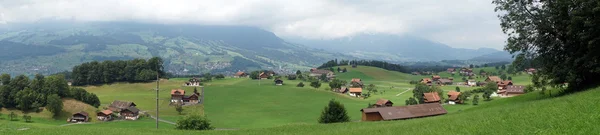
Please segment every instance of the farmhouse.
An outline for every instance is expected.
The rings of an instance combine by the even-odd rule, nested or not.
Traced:
[[[437,83],[440,85],[452,85],[453,83],[453,81],[449,79],[438,79]]]
[[[393,104],[390,100],[386,99],[379,99],[375,104],[376,107],[391,107]]]
[[[108,121],[112,120],[112,118],[113,112],[110,110],[104,110],[97,113],[97,119],[100,121]]]
[[[234,78],[241,78],[246,77],[249,75],[247,73],[240,71],[238,72],[234,75]]]
[[[448,67],[447,72],[453,74],[455,73],[455,69],[453,68],[449,68]]]
[[[488,82],[492,82],[497,83],[502,82],[502,79],[497,76],[488,76],[485,81]]]
[[[188,96],[184,96],[183,99],[183,103],[193,104],[197,104],[198,103],[199,95],[198,93],[194,93]]]
[[[275,85],[279,85],[277,86],[283,85],[283,80],[280,79],[280,78],[276,78],[278,79],[275,79],[274,83],[275,81]]]
[[[507,86],[506,89],[502,90],[500,90],[497,92],[499,96],[504,97],[508,97],[517,96],[525,93],[524,90],[525,86],[517,85],[510,85],[512,86]]]
[[[424,102],[427,103],[440,103],[441,101],[441,99],[437,92],[432,92],[428,93],[423,93]]]
[[[185,86],[200,86],[200,83],[201,81],[195,77],[191,79],[188,79],[190,80],[183,85]]]
[[[478,83],[474,80],[467,80],[466,83],[468,86],[476,86],[477,84]]]
[[[473,70],[469,68],[462,68],[459,73],[464,75],[471,76],[473,75],[473,72],[472,74]]]
[[[110,104],[108,108],[110,108],[108,109],[114,112],[120,112],[125,109],[131,107],[135,107],[136,105],[136,104],[132,102],[124,101],[114,100],[116,101],[114,101]]]
[[[89,116],[87,112],[81,111],[82,112],[73,113],[71,117],[68,121],[69,122],[75,123],[80,122],[88,122],[89,120]]]
[[[185,94],[185,91],[180,89],[174,89],[172,90],[171,91],[171,103],[182,102],[183,102],[183,98]]]
[[[351,96],[360,97],[360,96],[362,92],[362,88],[358,87],[360,88],[349,88],[349,93]]]
[[[429,78],[424,78],[420,80],[421,83],[426,84],[429,86],[431,86],[432,80]]]
[[[342,93],[346,93],[350,90],[346,87],[341,87],[340,90],[339,88],[337,92]]]
[[[462,103],[462,101],[463,100],[459,99],[459,97],[461,93],[462,92],[450,91],[448,93],[448,100],[449,102],[447,103],[451,104]]]
[[[438,75],[434,75],[433,77],[432,75],[432,79],[433,81],[437,81],[442,78]]]
[[[313,68],[312,70],[311,68],[311,72],[309,76],[314,77],[319,77],[323,75],[324,74],[328,77],[326,78],[331,78],[335,77],[334,72],[327,70],[325,70]]]
[[[120,114],[121,117],[124,117],[125,120],[137,120],[139,117],[139,109],[135,108],[137,107],[132,106],[127,108],[126,108],[121,111]]]
[[[356,84],[358,86],[352,86],[355,87],[363,87],[364,85],[361,79],[359,78],[353,78],[350,83],[352,85]]]
[[[513,85],[512,81],[508,80],[506,81],[502,81],[498,83],[497,82],[498,88],[499,90],[506,89],[507,86],[512,86]]]
[[[362,115],[362,121],[370,121],[393,120],[399,120],[424,117],[440,115],[446,114],[448,112],[439,104],[418,104],[420,105],[397,106],[391,107],[387,107],[367,108],[361,109]]]
[[[262,72],[259,74],[259,78],[262,79],[267,79],[271,76],[267,74],[269,73]]]

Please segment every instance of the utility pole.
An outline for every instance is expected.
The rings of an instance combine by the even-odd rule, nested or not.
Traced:
[[[156,129],[160,128],[159,127],[159,80],[160,82],[159,73],[159,68],[157,64],[156,67],[157,65],[156,71],[157,69],[156,74],[157,72],[156,77],[157,80],[156,81]]]

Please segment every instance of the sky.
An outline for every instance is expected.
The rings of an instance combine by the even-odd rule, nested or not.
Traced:
[[[271,31],[282,37],[300,37],[312,39],[329,39],[343,37],[363,33],[379,33],[417,36],[459,48],[477,48],[484,47],[502,50],[507,36],[502,33],[497,15],[494,11],[495,5],[491,4],[491,0],[0,0],[0,25],[18,23],[39,22],[43,20],[63,20],[89,22],[100,21],[134,21],[156,23],[176,23],[218,25],[239,25],[254,26]]]

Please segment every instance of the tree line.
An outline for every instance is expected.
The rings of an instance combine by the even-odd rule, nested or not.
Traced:
[[[402,72],[406,73],[407,72],[407,68],[401,65],[397,64],[395,64],[383,61],[373,60],[341,60],[338,62],[337,58],[336,60],[331,60],[325,63],[318,67],[316,68],[321,69],[330,69],[331,67],[347,65],[354,65],[359,66],[357,65],[377,67],[388,70]]]
[[[147,60],[143,59],[136,59],[124,61],[123,60],[111,61],[104,61],[100,62],[96,61],[88,62],[75,66],[74,66],[72,71],[71,76],[73,80],[72,84],[76,86],[89,85],[107,84],[115,82],[144,82],[154,80],[157,78],[157,73],[161,76],[165,75],[163,67],[163,60],[158,57],[154,57]]]
[[[24,111],[28,111],[35,110],[40,107],[49,106],[61,106],[63,101],[55,102],[56,98],[50,98],[53,97],[57,97],[59,101],[61,98],[73,98],[96,107],[100,106],[100,101],[96,95],[92,93],[88,93],[85,89],[69,87],[65,78],[61,75],[54,75],[46,77],[40,74],[38,74],[31,80],[24,75],[20,75],[13,78],[8,74],[1,74],[0,79],[2,84],[0,87],[0,106],[6,108],[15,108]],[[53,105],[59,103],[61,104],[61,105]],[[60,113],[61,109],[57,109]],[[50,110],[54,110],[49,108],[48,108]]]

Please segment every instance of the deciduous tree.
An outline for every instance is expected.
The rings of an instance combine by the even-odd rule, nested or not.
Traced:
[[[321,123],[332,123],[347,122],[351,119],[350,118],[347,114],[345,107],[340,103],[339,102],[332,99],[333,100],[330,100],[328,105],[324,108],[322,112],[318,122]]]

